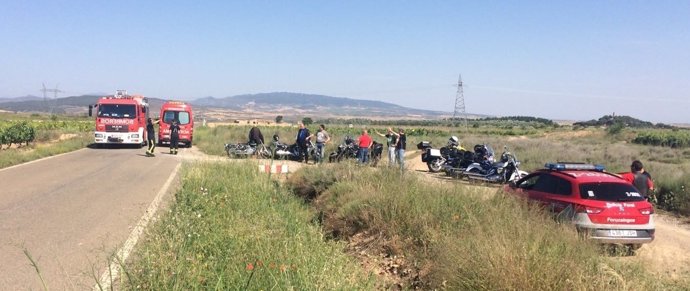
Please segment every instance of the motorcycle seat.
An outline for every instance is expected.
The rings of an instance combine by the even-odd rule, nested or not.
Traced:
[[[505,166],[507,162],[495,162],[494,161],[493,166],[497,168],[501,168],[505,167]]]

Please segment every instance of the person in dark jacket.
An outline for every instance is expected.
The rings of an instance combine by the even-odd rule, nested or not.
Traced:
[[[180,128],[178,123],[177,120],[173,120],[171,125],[170,126],[170,154],[172,154],[177,155],[178,151],[179,135]]]
[[[154,124],[158,124],[159,120],[152,121],[154,120],[148,117],[147,122],[146,130],[148,147],[146,154],[148,156],[155,156],[154,151],[156,143],[155,137],[155,133]]]
[[[296,143],[298,146],[300,150],[300,156],[303,156],[305,164],[306,163],[308,163],[309,155],[307,151],[308,151],[308,143],[311,136],[310,132],[309,131],[304,125],[302,122],[298,122],[299,129],[296,138]]]
[[[638,159],[632,162],[630,167],[631,171],[624,173],[620,173],[621,177],[625,180],[632,184],[634,187],[638,189],[640,195],[646,198],[649,196],[654,188],[654,186],[649,174],[644,175],[644,166]]]
[[[405,166],[405,156],[404,158],[406,147],[406,136],[404,130],[405,129],[400,128],[398,132],[399,133],[392,132],[397,136],[397,140],[395,146],[396,152],[396,156],[401,170],[403,170]]]
[[[264,144],[264,138],[259,128],[255,126],[250,129],[248,137],[249,143],[260,144]]]

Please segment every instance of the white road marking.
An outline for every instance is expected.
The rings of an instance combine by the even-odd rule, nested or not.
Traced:
[[[83,148],[81,149],[75,150],[73,151],[55,155],[46,157],[39,159],[19,164],[4,168],[0,169],[0,172],[3,171],[22,166],[35,163],[54,158],[82,151],[87,149],[88,148]]]
[[[98,283],[94,286],[94,290],[108,290],[114,281],[116,281],[119,276],[120,268],[120,263],[124,264],[151,219],[157,210],[163,197],[167,192],[181,166],[180,162],[175,168],[163,186],[149,206],[146,211],[132,231],[124,244],[117,253],[116,257],[113,258],[107,269],[102,274]]]

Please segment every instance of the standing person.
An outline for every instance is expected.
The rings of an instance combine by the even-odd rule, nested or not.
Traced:
[[[651,194],[651,190],[654,186],[652,180],[648,176],[643,173],[643,164],[638,160],[634,160],[631,165],[631,171],[624,173],[620,173],[621,177],[625,180],[632,184],[639,192],[639,194],[646,198]]]
[[[324,150],[325,144],[329,142],[330,141],[330,137],[328,133],[325,128],[325,124],[320,124],[318,131],[316,135],[317,162],[321,163],[323,162],[324,154]]]
[[[303,162],[308,163],[309,155],[308,151],[307,153],[308,147],[308,142],[311,137],[311,135],[308,129],[304,126],[303,122],[299,122],[298,124],[299,128],[296,138],[296,143],[298,146],[300,150],[300,157],[303,156],[305,161]]]
[[[389,127],[386,134],[382,134],[375,130],[375,133],[380,136],[386,138],[387,142],[388,157],[389,161],[389,166],[394,166],[396,158],[396,154],[395,145],[397,141],[397,135],[395,135],[391,127]]]
[[[363,129],[361,134],[358,140],[359,149],[358,156],[358,162],[362,164],[364,164],[368,162],[369,154],[369,150],[372,145],[373,141],[373,140],[368,134],[367,130]]]
[[[160,120],[153,121],[152,118],[148,118],[147,121],[146,131],[147,137],[148,148],[146,152],[147,157],[148,156],[155,156],[154,151],[156,143],[155,137],[155,133],[154,124],[158,124]]]
[[[639,171],[648,178],[649,182],[648,184],[650,192],[653,192],[655,189],[653,180],[650,173],[642,166],[642,169]]]
[[[397,138],[397,141],[395,147],[397,157],[400,165],[400,169],[403,170],[404,168],[405,158],[404,156],[406,148],[406,136],[404,132],[404,129],[400,128],[398,133],[396,134]]]
[[[180,128],[178,123],[176,119],[175,118],[170,126],[170,154],[172,154],[177,155],[178,151],[179,135]]]
[[[259,128],[255,126],[253,126],[250,130],[248,136],[249,143],[262,144],[264,144],[264,138]]]

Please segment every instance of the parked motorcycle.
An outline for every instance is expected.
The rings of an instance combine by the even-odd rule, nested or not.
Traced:
[[[355,142],[353,138],[349,136],[346,136],[343,142],[338,147],[335,152],[331,153],[329,156],[329,162],[339,162],[345,159],[357,159],[357,154],[359,150],[359,146]]]
[[[450,154],[448,160],[443,164],[443,169],[446,175],[458,178],[462,177],[466,169],[473,163],[481,163],[485,161],[494,162],[494,151],[489,145],[483,144],[474,145],[473,151],[457,151],[456,153]]]
[[[456,144],[450,144],[439,149],[434,149],[430,142],[422,141],[417,146],[417,148],[423,151],[421,156],[422,162],[426,163],[429,171],[435,173],[447,168],[455,168],[461,166],[462,162],[467,158],[467,153],[473,156],[471,152],[456,148]]]
[[[478,161],[478,155],[471,151],[463,150],[454,150],[447,154],[446,160],[442,166],[444,173],[448,176],[457,176],[457,173],[462,173],[470,165]]]
[[[279,141],[278,135],[274,135],[272,145],[272,151],[274,159],[290,160],[297,161],[303,160],[303,156],[301,154],[299,146],[296,144],[288,145]],[[307,145],[307,153],[312,160],[316,161],[316,149],[313,142],[309,141]]]
[[[370,153],[370,160],[371,164],[375,167],[381,159],[382,154],[383,150],[383,144],[375,141],[373,141],[373,142]]]
[[[430,172],[439,172],[442,168],[442,166],[446,160],[442,155],[440,149],[434,149],[431,144],[432,143],[427,141],[423,141],[417,144],[417,148],[422,151],[421,158],[422,162],[426,163]]]
[[[270,150],[262,143],[257,144],[255,143],[239,143],[235,144],[225,144],[225,150],[229,158],[230,157],[248,157],[255,154],[262,158],[271,158],[272,155]]]
[[[472,164],[467,167],[463,173],[463,176],[467,177],[469,181],[480,181],[492,183],[504,183],[515,182],[528,174],[527,172],[519,170],[519,164],[520,164],[515,155],[508,151],[508,148],[504,146],[504,151],[499,162],[494,162],[488,158],[481,162]]]

